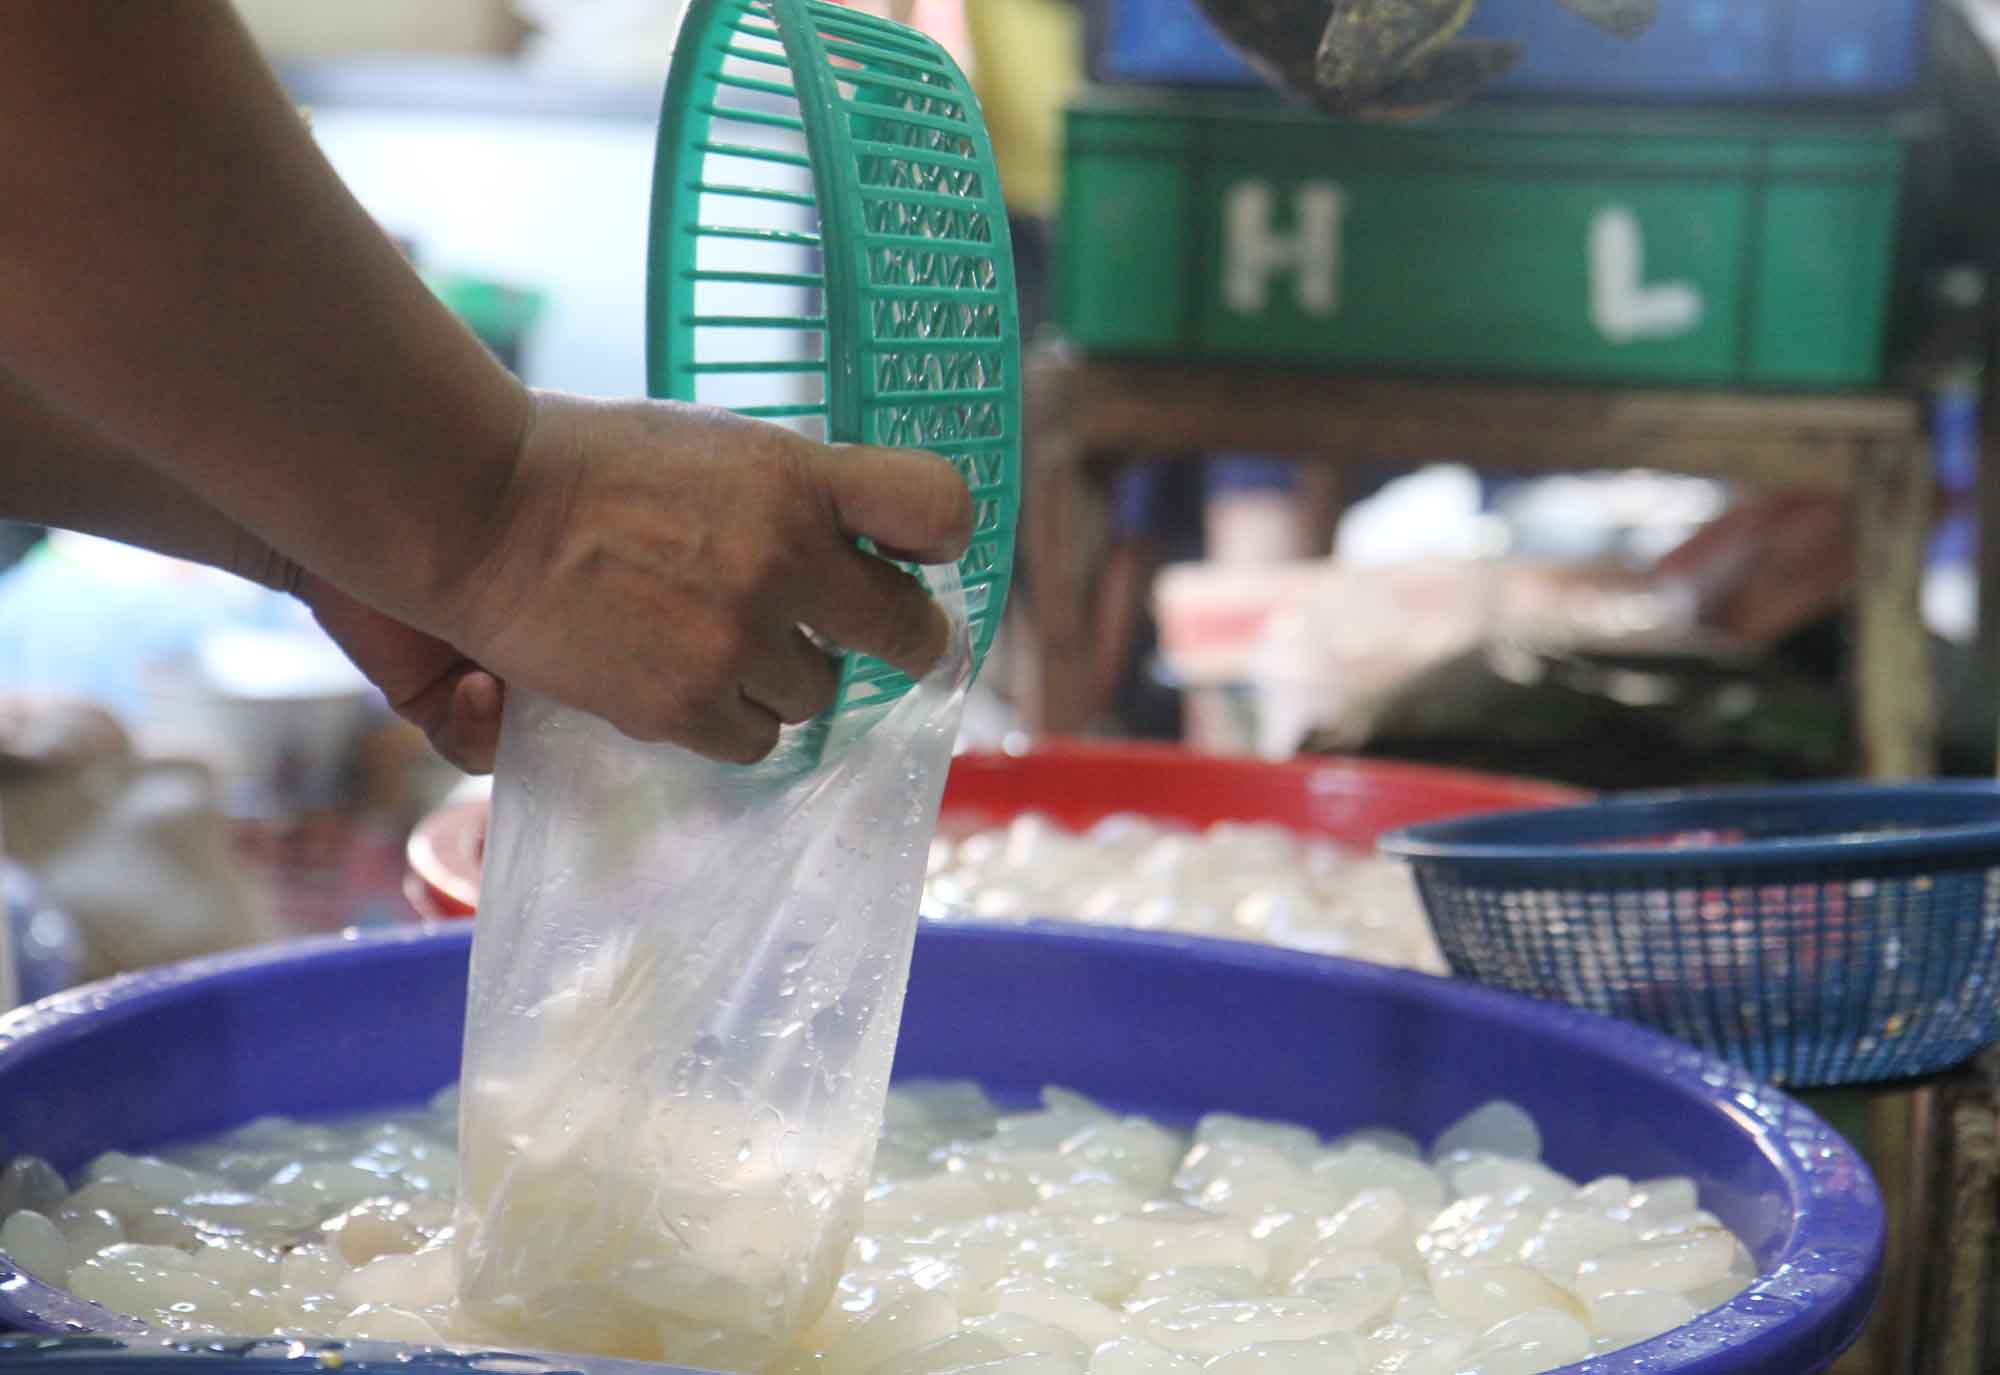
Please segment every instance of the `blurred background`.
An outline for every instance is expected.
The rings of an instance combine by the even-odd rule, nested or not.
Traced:
[[[1854,773],[1850,608],[1857,584],[1849,511],[1836,499],[1647,471],[1498,475],[1459,453],[1393,453],[1341,482],[1266,454],[1108,455],[1109,537],[1086,588],[1095,646],[1078,718],[1090,734],[1179,741],[1203,752],[1274,757],[1329,751],[1470,766],[1596,788]],[[0,787],[25,990],[291,931],[410,921],[406,847],[416,821],[481,789],[431,756],[289,600],[211,572],[73,535],[9,526],[0,561]],[[1663,0],[1657,33],[1609,58],[1538,16],[1548,0],[1488,0],[1474,26],[1535,25],[1522,68],[1460,119],[1521,120],[1548,101],[1629,130],[1715,108],[1703,137],[1760,140],[1802,108],[1897,153],[1856,195],[1893,232],[1836,268],[1869,323],[1827,385],[1921,396],[1933,449],[1938,518],[1925,558],[1923,607],[1944,708],[1940,769],[1991,773],[1996,689],[1979,634],[1977,509],[2000,225],[2000,4],[1987,0]],[[604,396],[642,393],[646,209],[658,102],[680,8],[673,0],[237,0],[333,164],[443,298],[530,384]],[[1064,139],[1093,108],[1203,111],[1203,101],[1271,98],[1186,0],[886,0],[872,7],[933,32],[972,74],[992,125],[1014,219],[1025,321],[1041,346],[1113,336],[1125,325],[1088,291],[1101,243],[1076,178],[1095,167]],[[966,745],[1020,749],[1036,732],[1033,570],[967,722]],[[1585,380],[1675,381],[1636,374],[1605,344],[1566,365]]]

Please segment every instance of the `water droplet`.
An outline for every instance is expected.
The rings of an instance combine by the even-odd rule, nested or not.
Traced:
[[[1738,1296],[1728,1305],[1730,1309],[1762,1319],[1775,1320],[1789,1317],[1802,1311],[1807,1305],[1797,1297],[1765,1291],[1751,1291]]]

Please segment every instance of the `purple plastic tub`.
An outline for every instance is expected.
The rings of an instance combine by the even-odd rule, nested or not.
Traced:
[[[1857,1153],[1811,1112],[1722,1062],[1634,1026],[1470,985],[1264,947],[1112,930],[927,926],[919,933],[897,1073],[977,1078],[1001,1100],[1023,1100],[1053,1080],[1125,1109],[1185,1121],[1211,1109],[1291,1119],[1330,1133],[1381,1122],[1425,1138],[1494,1096],[1517,1100],[1546,1125],[1549,1163],[1572,1176],[1692,1174],[1710,1207],[1749,1243],[1763,1278],[1731,1303],[1674,1332],[1581,1367],[1599,1375],[1822,1370],[1856,1337],[1875,1295],[1884,1218],[1875,1184]],[[261,1114],[325,1116],[408,1105],[456,1078],[471,931],[462,928],[329,939],[201,961],[74,991],[0,1019],[0,1158],[34,1152],[70,1172],[106,1148],[142,1149],[220,1131]],[[0,1328],[39,1333],[136,1333],[138,1324],[18,1274],[0,1253]],[[282,1343],[183,1343],[165,1349],[149,1340],[117,1362],[271,1358]],[[370,1343],[344,1369],[379,1355],[406,1371],[409,1352]],[[565,1359],[566,1367],[608,1374],[618,1363]],[[0,1365],[31,1357],[22,1343],[0,1345]]]

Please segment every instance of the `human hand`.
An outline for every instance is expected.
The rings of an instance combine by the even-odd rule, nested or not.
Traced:
[[[383,694],[397,714],[422,730],[436,751],[458,768],[475,775],[491,772],[497,750],[504,692],[500,681],[447,643],[365,605],[311,574],[301,573],[295,590],[329,636]]]
[[[950,562],[964,553],[973,524],[969,493],[956,471],[941,458],[905,450],[821,445],[782,428],[714,409],[667,402],[595,402],[542,394],[481,552],[445,604],[415,618],[439,637],[428,659],[398,644],[407,665],[429,666],[432,676],[410,672],[408,702],[432,737],[466,748],[485,740],[486,707],[498,705],[496,677],[601,716],[634,739],[670,741],[718,759],[750,763],[771,751],[782,723],[804,722],[831,705],[837,666],[799,628],[921,676],[948,648],[949,620],[915,579],[853,543],[865,537],[892,556],[920,563]],[[447,661],[446,642],[464,653]]]
[[[1754,495],[1707,525],[1659,561],[1656,573],[1683,578],[1696,588],[1703,622],[1739,644],[1770,645],[1834,611],[1851,592],[1855,575],[1854,548],[1848,504],[1836,494],[1783,491]]]

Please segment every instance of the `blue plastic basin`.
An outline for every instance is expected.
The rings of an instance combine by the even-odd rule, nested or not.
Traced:
[[[1494,1096],[1519,1101],[1545,1125],[1549,1163],[1572,1176],[1692,1174],[1708,1206],[1748,1242],[1764,1277],[1729,1305],[1678,1331],[1592,1364],[1593,1372],[1819,1371],[1855,1337],[1873,1300],[1884,1238],[1877,1188],[1858,1155],[1811,1112],[1717,1060],[1634,1026],[1469,985],[1269,948],[1120,931],[930,925],[919,933],[897,1067],[899,1075],[976,1077],[1001,1099],[1020,1099],[1055,1081],[1120,1107],[1183,1122],[1213,1109],[1286,1118],[1329,1132],[1386,1123],[1425,1138]],[[412,1104],[457,1076],[470,930],[342,937],[186,964],[72,992],[0,1019],[0,1157],[37,1153],[70,1172],[107,1148],[142,1149],[217,1132],[262,1114],[326,1116]],[[17,1274],[0,1254],[0,1329],[132,1332],[137,1324]]]

